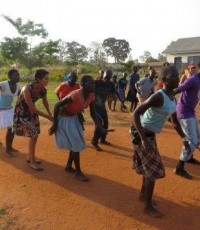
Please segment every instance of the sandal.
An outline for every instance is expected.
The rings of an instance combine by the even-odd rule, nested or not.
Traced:
[[[31,163],[30,168],[36,171],[42,171],[43,169],[43,168],[37,165],[32,164]]]
[[[35,160],[36,165],[37,164],[41,164],[42,162],[38,160]],[[27,159],[27,163],[32,163],[30,162],[32,161]]]

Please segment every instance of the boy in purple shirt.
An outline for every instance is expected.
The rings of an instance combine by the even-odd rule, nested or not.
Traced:
[[[176,166],[175,173],[180,176],[190,179],[193,177],[185,171],[184,166],[185,162],[189,162],[188,163],[200,165],[200,162],[193,157],[193,154],[197,146],[199,145],[200,141],[200,133],[198,125],[198,121],[196,117],[195,110],[196,105],[198,104],[200,88],[200,73],[198,73],[186,81],[176,89],[174,89],[174,94],[181,93],[181,94],[178,100],[176,108],[177,116],[179,120],[183,130],[186,136],[186,138],[189,142],[191,148],[191,152],[190,153],[183,147],[180,155],[180,159]]]

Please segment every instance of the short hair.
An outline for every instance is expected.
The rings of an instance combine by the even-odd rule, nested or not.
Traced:
[[[163,65],[165,67],[169,66],[171,65],[167,62],[164,62]]]
[[[102,77],[104,73],[104,70],[100,70],[99,73]]]
[[[138,67],[134,65],[132,68],[133,71],[138,71]]]
[[[166,80],[166,78],[173,77],[178,77],[179,74],[178,73],[177,69],[173,66],[167,66],[163,68],[162,71],[162,81],[165,82]]]
[[[49,72],[44,69],[38,69],[35,73],[35,80],[42,80],[45,76],[49,74]]]
[[[70,74],[70,79],[73,77],[77,77],[77,73],[74,71],[73,70]]]
[[[111,78],[113,74],[112,70],[109,69],[105,71],[104,74],[104,79],[109,78]]]
[[[83,86],[87,83],[94,80],[92,76],[88,75],[83,75],[80,82],[81,82],[82,87]]]
[[[8,78],[11,78],[13,74],[17,73],[18,75],[19,73],[19,71],[15,69],[11,69],[9,70],[7,76],[8,74]]]

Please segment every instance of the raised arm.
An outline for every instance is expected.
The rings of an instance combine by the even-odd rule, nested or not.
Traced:
[[[66,104],[72,101],[72,98],[70,96],[66,96],[66,97],[56,103],[54,107],[53,118],[53,124],[49,130],[49,135],[51,135],[56,132],[58,123],[58,115],[61,107],[62,107]]]
[[[47,96],[45,95],[42,99],[43,104],[46,110],[50,116],[52,116],[51,112],[50,112],[48,100],[47,101]]]

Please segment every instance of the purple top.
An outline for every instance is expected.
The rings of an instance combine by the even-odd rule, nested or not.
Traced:
[[[183,119],[195,117],[195,108],[197,104],[199,99],[198,96],[200,89],[200,74],[196,74],[187,80],[181,85],[177,88],[181,91],[181,94],[178,100],[176,108],[177,116],[179,119]]]

